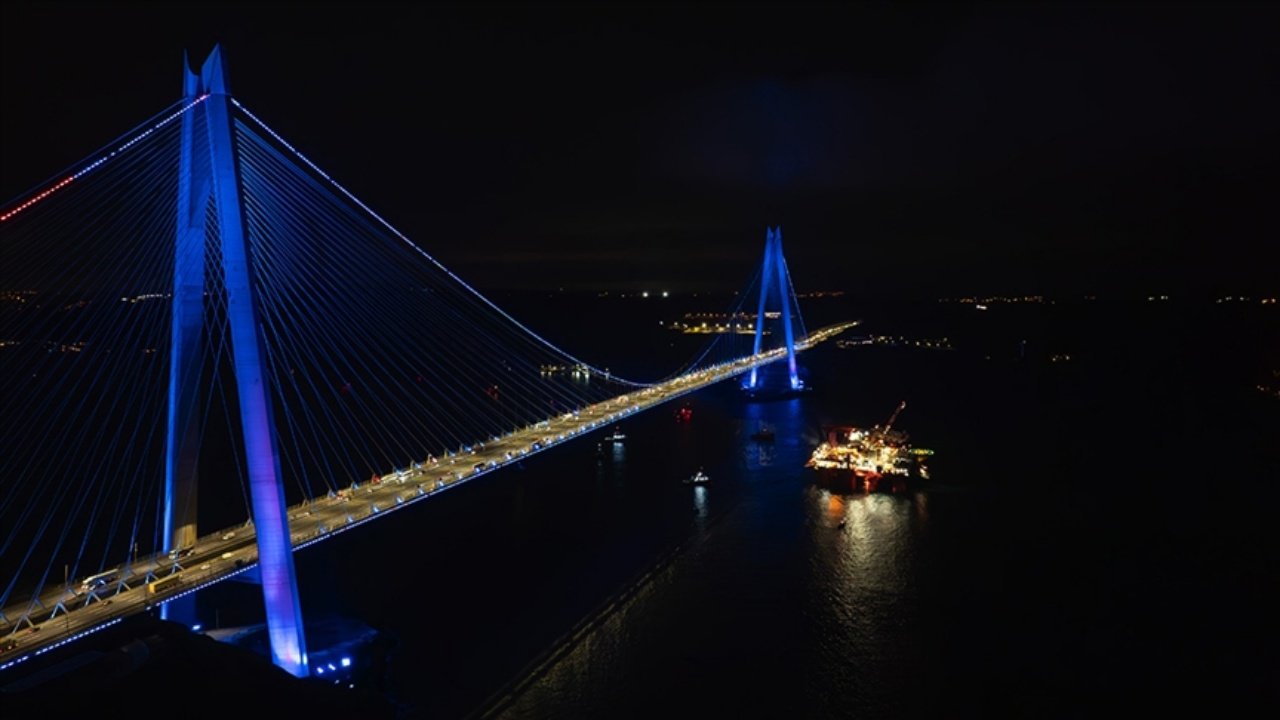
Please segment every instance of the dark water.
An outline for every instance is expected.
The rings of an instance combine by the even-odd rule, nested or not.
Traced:
[[[1275,508],[1280,406],[1253,390],[1252,378],[1275,356],[1272,319],[1112,309],[1008,312],[995,319],[936,311],[869,317],[870,331],[951,335],[955,352],[827,346],[802,356],[813,393],[791,400],[751,404],[726,383],[692,396],[693,421],[678,424],[669,405],[626,421],[626,445],[597,452],[601,431],[297,556],[306,611],[354,616],[394,640],[381,686],[414,717],[462,717],[479,712],[502,717],[856,717],[1081,716],[1126,706],[1219,712],[1277,699]],[[934,450],[933,480],[909,495],[868,495],[819,487],[802,467],[825,423],[877,424],[904,398],[909,402],[897,425]],[[777,442],[761,445],[748,438],[763,420],[776,429]],[[701,466],[713,479],[701,488],[679,482]],[[1072,352],[1072,362],[1050,363],[1051,353]]]

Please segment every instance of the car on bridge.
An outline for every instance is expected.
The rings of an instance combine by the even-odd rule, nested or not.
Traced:
[[[176,548],[168,552],[168,557],[172,562],[186,557],[192,554],[195,549],[194,545],[181,548]]]
[[[79,594],[83,595],[104,590],[108,588],[110,584],[115,582],[119,579],[120,573],[118,568],[94,575],[84,579],[79,589]]]

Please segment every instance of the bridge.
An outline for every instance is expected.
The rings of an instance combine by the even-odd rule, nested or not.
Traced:
[[[643,382],[623,378],[581,360],[536,333],[455,275],[298,151],[230,95],[222,56],[216,47],[197,74],[184,66],[184,98],[75,166],[0,208],[0,380],[8,408],[0,420],[4,490],[0,499],[0,670],[8,669],[141,612],[183,616],[195,591],[234,577],[262,584],[273,662],[299,677],[310,673],[292,553],[682,395],[736,377],[751,391],[761,390],[763,366],[786,362],[786,392],[802,389],[795,355],[857,324],[848,322],[806,332],[783,255],[781,229],[768,229],[761,271],[740,297],[757,299],[751,347],[731,336],[713,338],[693,360],[665,379]],[[218,461],[240,478],[246,520],[201,533],[197,519],[198,476]],[[209,452],[215,414],[225,419],[229,453]]]

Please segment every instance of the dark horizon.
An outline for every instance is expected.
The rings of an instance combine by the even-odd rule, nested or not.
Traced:
[[[4,158],[0,195],[8,203],[178,97],[181,52],[199,60],[217,41],[224,46],[236,96],[333,176],[469,281],[489,289],[726,291],[744,286],[763,246],[765,226],[780,225],[796,288],[932,297],[982,293],[1274,293],[1275,274],[1264,260],[1279,229],[1267,205],[1280,151],[1277,50],[1268,35],[1275,12],[1260,6],[1017,7],[1004,5],[738,8],[713,12],[666,7],[525,9],[516,7],[307,9],[272,6],[252,10],[147,6],[5,7],[1,68],[7,106],[0,127]]]

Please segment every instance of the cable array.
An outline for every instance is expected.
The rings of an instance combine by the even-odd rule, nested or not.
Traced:
[[[155,539],[154,509],[163,472],[170,308],[168,301],[172,286],[178,156],[179,112],[171,107],[144,124],[145,129],[66,174],[77,181],[56,184],[25,201],[10,204],[0,228],[0,428],[0,607],[19,589],[24,596],[37,593],[45,586],[126,561],[136,545],[149,550]]]
[[[174,317],[175,265],[187,258],[203,257],[200,335],[192,360],[179,369],[179,378],[197,388],[193,418],[199,439],[200,525],[237,522],[250,514],[229,326],[219,208],[205,178],[212,176],[203,96],[172,106],[0,212],[0,562],[0,607],[110,567],[120,567],[164,547],[164,486]],[[241,208],[286,498],[291,503],[324,495],[413,463],[468,450],[471,446],[649,385],[611,375],[549,342],[446,268],[233,100],[233,139]],[[717,334],[674,376],[751,354],[751,334]],[[728,313],[736,318],[759,292],[760,272]],[[793,290],[781,303],[798,320],[800,311]]]
[[[421,251],[345,194],[311,164],[298,162],[294,151],[249,118],[235,125],[245,209],[264,334],[277,403],[283,467],[313,496],[506,434],[534,423],[624,393],[632,384],[606,375],[530,333],[434,261],[424,261]]]

